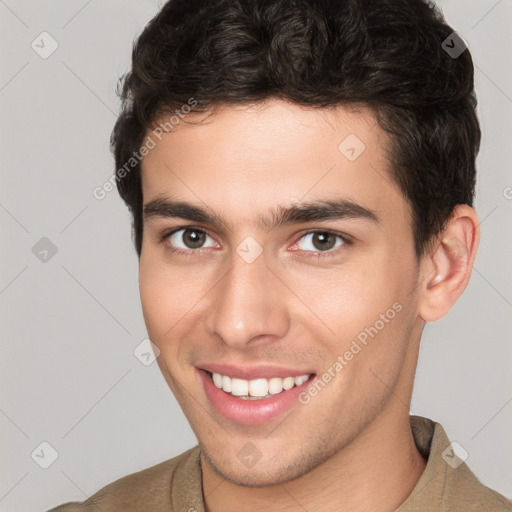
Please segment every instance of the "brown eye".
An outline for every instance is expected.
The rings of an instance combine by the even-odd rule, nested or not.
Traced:
[[[342,236],[328,231],[316,231],[304,235],[297,244],[300,249],[306,251],[318,251],[323,252],[330,251],[346,243]],[[306,242],[301,245],[301,240]]]
[[[213,242],[209,245],[203,246],[207,238],[211,238],[202,230],[195,228],[182,228],[169,235],[168,239],[173,246],[179,249],[195,249],[216,246]]]

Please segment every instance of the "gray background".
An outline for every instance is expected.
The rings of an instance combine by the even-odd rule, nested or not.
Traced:
[[[83,500],[109,482],[172,457],[195,444],[195,438],[155,363],[145,367],[132,353],[146,336],[138,293],[136,255],[131,242],[129,213],[114,190],[102,202],[92,197],[92,189],[101,184],[114,172],[107,142],[119,107],[114,91],[118,76],[128,68],[132,42],[159,7],[157,0],[55,1],[0,0],[1,67],[0,76],[1,127],[0,154],[2,185],[0,192],[0,220],[3,236],[0,273],[1,343],[0,421],[1,442],[0,511],[41,511],[69,500]],[[484,142],[478,161],[479,173],[476,208],[482,223],[482,240],[470,286],[448,317],[425,328],[411,412],[441,421],[451,439],[460,443],[469,454],[468,465],[484,483],[512,498],[512,384],[511,379],[512,236],[512,179],[511,170],[512,78],[512,0],[446,0],[440,3],[448,20],[468,43],[476,64],[476,80]],[[30,46],[43,30],[49,32],[60,46],[45,60]],[[57,254],[44,254],[45,245],[33,247],[45,236],[57,247]],[[59,454],[47,470],[39,466],[50,461],[51,450],[39,444],[46,440]]]

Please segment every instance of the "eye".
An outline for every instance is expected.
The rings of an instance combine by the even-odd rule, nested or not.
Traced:
[[[210,236],[202,229],[190,227],[181,228],[165,235],[164,239],[169,241],[170,244],[179,252],[190,252],[190,250],[199,249],[207,247],[214,247],[217,245]],[[208,245],[204,245],[207,238],[212,242]]]
[[[189,226],[176,229],[173,231],[164,233],[161,237],[162,242],[170,246],[171,251],[181,254],[190,254],[200,249],[219,246],[203,229]],[[333,232],[324,230],[316,230],[305,234],[296,242],[295,246],[300,250],[309,253],[308,257],[323,257],[338,253],[337,249],[345,245],[350,245],[352,242],[348,236]]]
[[[311,252],[313,251],[328,252],[338,252],[332,250],[349,243],[347,238],[339,234],[328,231],[313,231],[302,236],[296,244],[300,250]]]

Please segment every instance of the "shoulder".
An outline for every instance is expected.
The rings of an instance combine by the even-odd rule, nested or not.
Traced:
[[[474,474],[466,463],[467,453],[460,458],[461,452],[457,453],[457,443],[451,442],[441,424],[427,418],[411,416],[411,426],[416,444],[419,450],[427,460],[427,465],[425,470],[412,493],[399,510],[403,512],[432,509],[444,512],[467,512],[471,511],[502,512],[512,512],[512,502],[496,491],[484,485]]]
[[[456,468],[447,467],[446,485],[444,499],[446,503],[445,510],[466,512],[473,511],[506,512],[512,512],[512,501],[496,491],[488,487],[480,481],[464,462],[460,467]]]
[[[121,510],[125,512],[145,510],[154,510],[158,507],[173,512],[173,498],[172,494],[173,482],[176,478],[192,480],[190,484],[200,485],[199,447],[195,446],[179,455],[148,468],[125,476],[107,485],[83,502],[69,502],[48,510],[47,512],[96,512],[100,509],[104,512],[112,512]]]

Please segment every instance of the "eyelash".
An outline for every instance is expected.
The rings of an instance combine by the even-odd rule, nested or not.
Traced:
[[[353,240],[348,236],[337,232],[324,229],[314,229],[303,233],[297,240],[297,242],[306,236],[313,233],[318,233],[331,234],[339,238],[343,241],[343,244],[334,250],[324,251],[305,251],[305,258],[317,258],[319,259],[336,255],[346,246],[349,246],[353,244]],[[167,244],[167,239],[173,234],[182,230],[189,230],[201,232],[209,236],[207,231],[202,228],[191,226],[181,226],[165,232],[160,237],[160,242],[166,245],[168,250],[176,254],[187,256],[191,256],[191,253],[199,252],[204,248],[184,250],[173,247],[169,244]]]

